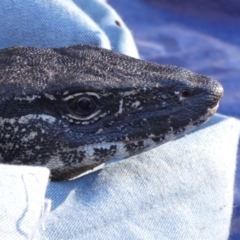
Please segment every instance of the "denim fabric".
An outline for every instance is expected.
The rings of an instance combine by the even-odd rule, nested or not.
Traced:
[[[114,51],[129,55],[138,58],[138,52],[136,46],[134,42],[131,34],[122,20],[119,16],[110,6],[102,4],[103,0],[93,0],[89,1],[83,0],[73,0],[77,5],[81,7],[82,10],[88,14],[91,18],[104,32],[107,36],[110,42],[111,48]]]
[[[49,208],[50,206],[50,202],[45,201],[45,196],[46,188],[48,184],[49,170],[45,168],[24,166],[13,166],[1,164],[0,167],[0,192],[1,190],[0,199],[0,239],[9,240],[14,240],[29,239],[37,233],[39,228],[42,226],[42,221],[48,213],[48,208],[45,208],[45,202]]]
[[[0,14],[1,18],[0,31],[1,35],[0,40],[0,47],[3,48],[19,45],[41,47],[59,47],[80,44],[87,44],[101,47],[127,54],[133,57],[138,57],[138,53],[131,34],[120,18],[114,10],[102,1],[93,0],[89,1],[82,1],[62,0],[24,0],[26,1],[17,0],[13,1],[9,0],[3,0],[1,3]],[[122,25],[117,26],[116,21]],[[83,10],[81,7],[83,4]],[[91,8],[88,6],[94,6]]]

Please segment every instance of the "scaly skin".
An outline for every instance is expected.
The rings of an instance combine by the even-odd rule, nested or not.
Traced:
[[[0,50],[0,162],[8,164],[47,166],[51,171],[51,180],[68,180],[111,159],[128,157],[143,152],[166,142],[177,138],[208,120],[216,111],[220,100],[223,94],[223,88],[218,82],[202,75],[196,74],[179,67],[158,65],[129,57],[107,50],[85,45],[54,49],[41,49],[29,47],[16,47]]]

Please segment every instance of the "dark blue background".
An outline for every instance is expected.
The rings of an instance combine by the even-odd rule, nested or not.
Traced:
[[[216,1],[200,0],[170,0],[123,0],[119,1],[113,0],[109,0],[110,5],[114,7],[131,30],[137,43],[141,58],[148,60],[148,61],[181,66],[189,69],[193,71],[208,75],[220,81],[225,89],[225,94],[219,109],[219,113],[240,118],[240,1],[234,0],[225,1],[221,0]],[[236,176],[234,212],[232,222],[230,239],[235,240],[240,239],[240,168],[238,166]],[[238,151],[238,161],[240,161],[240,151]]]

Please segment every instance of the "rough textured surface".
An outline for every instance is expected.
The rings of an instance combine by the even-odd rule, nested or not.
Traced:
[[[0,148],[0,163],[46,166],[50,169],[54,180],[62,180],[71,178],[108,160],[132,156],[179,137],[203,123],[215,112],[223,92],[221,85],[216,81],[202,75],[193,73],[180,67],[159,65],[131,58],[111,51],[79,44],[78,46],[55,49],[43,49],[20,47],[4,49],[0,51],[0,133],[1,137]]]

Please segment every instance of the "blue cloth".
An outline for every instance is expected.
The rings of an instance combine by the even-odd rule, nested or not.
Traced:
[[[0,239],[25,239],[33,237],[41,239],[216,239],[228,239],[232,209],[234,178],[236,159],[237,144],[240,133],[240,122],[236,119],[216,114],[209,122],[196,131],[176,141],[171,142],[145,153],[122,161],[108,163],[103,169],[72,181],[47,184],[49,171],[45,168],[16,166],[0,165],[0,187],[1,191],[0,200]],[[139,57],[130,33],[116,12],[104,2],[99,0],[79,1],[61,0],[34,0],[16,1],[5,0],[1,2],[0,48],[16,45],[47,47],[55,47],[85,43],[107,48],[136,57]]]
[[[79,0],[28,0],[23,1],[19,0],[14,1],[14,3],[10,0],[3,0],[1,3],[0,13],[1,19],[0,31],[1,35],[0,40],[0,47],[5,48],[19,45],[41,47],[59,47],[80,44],[89,44],[109,49],[113,49],[121,53],[126,53],[131,56],[138,57],[138,53],[131,34],[121,19],[112,8],[100,0],[83,1]],[[118,24],[122,25],[119,28]]]

